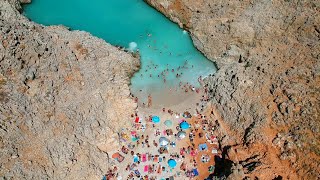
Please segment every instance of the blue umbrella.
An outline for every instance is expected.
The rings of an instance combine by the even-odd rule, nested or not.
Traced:
[[[183,130],[189,129],[190,126],[189,125],[185,120],[184,122],[180,123],[180,128]]]
[[[199,144],[199,146],[198,146],[200,151],[207,150],[208,148],[207,144],[205,143],[203,144]]]
[[[168,161],[168,165],[172,168],[174,168],[177,164],[177,162],[173,159],[169,159]]]
[[[158,116],[154,116],[153,115],[152,120],[154,123],[159,123],[160,122],[160,118]]]

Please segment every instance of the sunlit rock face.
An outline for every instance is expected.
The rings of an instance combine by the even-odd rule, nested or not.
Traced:
[[[319,64],[319,26],[320,22],[319,5],[316,1],[306,1],[302,2],[290,1],[223,1],[201,0],[145,0],[150,4],[181,26],[185,27],[189,30],[196,47],[208,57],[217,63],[219,70],[213,77],[207,78],[207,83],[211,93],[212,105],[222,117],[221,127],[222,135],[227,135],[222,141],[225,147],[229,147],[228,155],[232,161],[237,162],[232,171],[234,174],[230,177],[246,177],[264,179],[282,178],[287,179],[299,179],[303,178],[316,179],[318,175],[320,162],[319,145],[319,91],[318,87],[320,81]]]
[[[15,9],[19,3],[15,1],[0,1],[0,116],[0,177],[7,179],[99,179],[103,173],[107,171],[108,165],[108,153],[113,150],[110,146],[115,145],[113,151],[118,147],[115,138],[120,129],[128,127],[128,118],[134,112],[136,105],[130,97],[129,84],[132,74],[138,70],[139,60],[100,39],[94,37],[88,33],[77,31],[72,32],[63,27],[57,26],[45,27],[31,22],[24,17]],[[109,141],[109,147],[105,146]]]

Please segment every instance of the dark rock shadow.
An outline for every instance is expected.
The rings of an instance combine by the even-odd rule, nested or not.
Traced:
[[[226,146],[225,148],[224,146],[222,153],[222,157],[216,155],[214,156],[215,164],[215,169],[213,173],[207,178],[206,179],[206,180],[221,179],[225,179],[230,175],[232,171],[231,170],[233,164],[234,164],[232,160],[226,159],[226,155],[227,151],[230,147],[231,146]]]

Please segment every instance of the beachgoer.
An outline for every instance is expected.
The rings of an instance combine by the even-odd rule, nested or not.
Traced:
[[[151,107],[152,105],[152,98],[150,94],[148,96],[148,107]]]

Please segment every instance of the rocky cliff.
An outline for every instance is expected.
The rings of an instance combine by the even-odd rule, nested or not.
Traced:
[[[205,0],[145,0],[172,20],[189,31],[196,47],[210,59],[217,63],[219,70],[215,75],[206,79],[212,100],[208,105],[214,113],[219,114],[221,118],[216,121],[222,136],[221,142],[225,157],[233,162],[233,167],[226,173],[220,176],[227,176],[231,179],[315,179],[320,178],[320,138],[319,134],[320,120],[320,7],[319,1],[300,1],[296,0],[278,1],[263,0],[259,1],[227,1]]]
[[[128,85],[132,74],[138,69],[139,61],[130,54],[121,51],[100,39],[96,38],[85,32],[71,31],[64,27],[58,26],[51,26],[47,27],[31,22],[19,13],[21,9],[20,3],[15,0],[0,0],[0,151],[0,179],[100,179],[108,167],[108,152],[118,147],[117,132],[128,126],[128,117],[134,112],[136,105],[129,97],[130,92]]]

